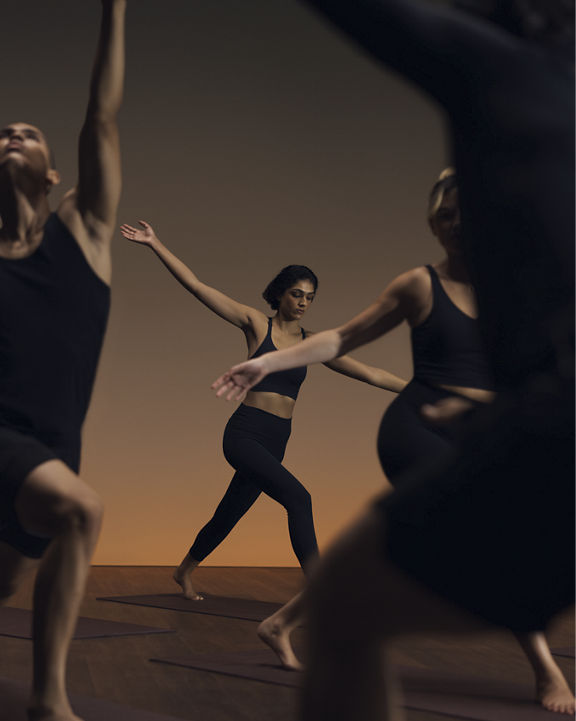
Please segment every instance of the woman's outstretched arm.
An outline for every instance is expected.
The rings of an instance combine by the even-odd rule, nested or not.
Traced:
[[[265,315],[256,309],[238,302],[223,293],[199,280],[195,273],[163,244],[156,235],[152,226],[141,219],[138,223],[143,227],[139,229],[127,224],[121,225],[121,232],[124,237],[131,241],[151,248],[177,281],[212,311],[232,324],[244,329],[253,326],[255,320],[266,321]]]
[[[368,365],[347,355],[323,363],[325,366],[336,372],[351,378],[385,390],[398,393],[402,391],[407,384],[407,381],[381,368]],[[306,331],[306,338],[311,337],[316,334]]]
[[[270,373],[315,363],[327,363],[356,348],[372,341],[396,327],[404,320],[415,316],[421,295],[418,291],[422,275],[416,270],[407,272],[394,280],[374,303],[353,319],[341,327],[321,332],[287,349],[266,354],[233,367],[214,382],[211,387],[217,391],[217,397],[225,396],[227,400],[242,400],[248,391],[264,377]]]
[[[362,362],[348,356],[343,356],[336,359],[324,363],[327,367],[336,372],[351,378],[391,392],[400,393],[407,384],[407,381],[381,368],[368,365]]]

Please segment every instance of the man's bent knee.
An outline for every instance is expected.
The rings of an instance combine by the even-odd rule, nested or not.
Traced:
[[[25,530],[32,534],[52,538],[72,527],[87,532],[97,531],[101,522],[103,511],[102,503],[98,495],[66,466],[58,461],[44,464],[30,473],[20,491],[15,504],[18,517]]]
[[[62,525],[67,528],[71,527],[82,532],[92,532],[99,529],[102,520],[103,512],[103,505],[101,499],[95,492],[90,489],[83,489],[83,492],[77,497],[69,498],[65,499],[60,512]]]

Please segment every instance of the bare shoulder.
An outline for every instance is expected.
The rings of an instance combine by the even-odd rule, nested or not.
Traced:
[[[406,319],[411,327],[418,325],[428,316],[432,307],[432,289],[429,271],[425,266],[419,266],[399,275],[388,287],[385,292],[395,297],[404,310]]]
[[[415,300],[423,298],[429,293],[431,286],[430,274],[425,266],[419,266],[403,273],[395,278],[390,284],[386,290],[401,297],[406,300],[412,299]]]
[[[76,240],[85,256],[87,261],[97,275],[105,282],[109,284],[111,280],[111,268],[110,239],[113,231],[109,226],[95,219],[94,222],[88,223],[78,209],[76,187],[65,194],[56,211],[58,216]]]

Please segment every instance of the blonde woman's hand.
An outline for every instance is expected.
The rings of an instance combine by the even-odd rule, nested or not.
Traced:
[[[225,396],[226,401],[242,401],[250,389],[259,383],[267,374],[265,367],[265,362],[262,357],[246,361],[233,367],[212,383],[211,388],[216,391],[217,397]]]

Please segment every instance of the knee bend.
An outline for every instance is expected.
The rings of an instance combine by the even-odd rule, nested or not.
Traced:
[[[66,500],[63,504],[60,511],[61,520],[64,526],[87,532],[92,532],[99,529],[103,515],[103,504],[99,496],[91,490],[87,490],[78,497]]]

